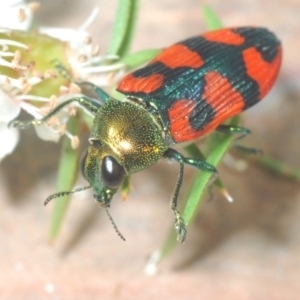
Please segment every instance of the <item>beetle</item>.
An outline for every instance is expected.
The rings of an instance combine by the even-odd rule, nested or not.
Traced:
[[[46,122],[64,107],[75,101],[95,116],[89,139],[90,144],[81,162],[82,175],[91,185],[71,191],[57,193],[48,197],[45,204],[54,198],[89,188],[93,189],[94,198],[101,206],[105,207],[109,217],[120,237],[125,240],[118,230],[107,209],[113,197],[125,178],[131,174],[147,168],[162,158],[179,163],[178,178],[171,201],[171,208],[174,214],[177,239],[183,243],[186,237],[186,226],[177,206],[177,202],[184,172],[184,165],[189,165],[201,170],[216,173],[216,168],[203,160],[186,157],[170,147],[175,144],[194,140],[216,130],[237,133],[249,133],[245,128],[222,125],[223,121],[249,108],[262,100],[273,86],[280,68],[282,55],[281,43],[275,35],[267,29],[258,27],[239,27],[215,30],[182,41],[164,50],[147,65],[125,76],[116,89],[125,96],[122,100],[114,99],[97,86],[91,84],[101,101],[84,96],[72,98],[59,105],[43,118],[27,122],[13,121],[11,126],[23,128],[33,125],[39,125]]]

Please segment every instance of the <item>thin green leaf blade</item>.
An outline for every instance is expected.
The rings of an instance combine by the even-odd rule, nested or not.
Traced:
[[[206,5],[203,5],[202,7],[202,11],[205,22],[206,25],[209,30],[214,30],[219,29],[223,27],[222,24],[221,20],[218,17],[210,7]]]
[[[191,220],[196,212],[203,202],[204,198],[203,196],[206,187],[209,181],[213,174],[206,172],[202,172],[196,176],[196,178],[189,196],[183,213],[183,217],[187,225]],[[207,145],[209,145],[208,153],[206,161],[212,165],[217,166],[222,159],[224,155],[228,150],[231,144],[233,139],[233,135],[226,135],[218,133],[213,133],[208,139]],[[238,124],[239,117],[232,118],[228,124],[233,126]]]
[[[185,150],[190,157],[197,158],[207,161],[205,156],[201,151],[198,146],[194,143],[193,143],[184,147]],[[219,176],[214,182],[213,184],[224,197],[230,202],[234,201],[233,200],[226,188],[224,184],[221,180]]]
[[[108,49],[108,54],[118,55],[122,57],[127,53],[130,47],[134,31],[138,6],[138,0],[119,0],[117,12],[114,25],[111,40]]]
[[[63,142],[62,149],[59,166],[57,182],[57,191],[68,191],[72,190],[78,175],[78,165],[79,153],[78,149],[73,150],[70,140],[64,136]],[[54,200],[54,209],[52,214],[52,218],[50,228],[50,242],[52,242],[56,239],[58,235],[62,225],[63,219],[65,215],[69,201],[70,196],[63,196],[58,199]],[[78,124],[77,123],[77,119],[71,119],[68,125],[68,129],[72,132],[76,132]]]
[[[130,189],[130,176],[126,176],[121,186],[121,196],[123,201],[125,201],[127,199]]]
[[[294,168],[293,166],[283,163],[272,157],[267,155],[263,155],[263,156],[259,158],[255,158],[256,161],[262,166],[270,170],[275,174],[277,174],[299,182],[300,180],[300,172],[298,168]]]
[[[128,55],[127,55],[120,60],[120,62],[123,62],[126,66],[128,70],[134,69],[146,63],[158,55],[162,50],[160,49],[150,49],[141,51]]]

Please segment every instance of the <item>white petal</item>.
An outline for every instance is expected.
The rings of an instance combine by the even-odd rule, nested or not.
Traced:
[[[27,7],[28,6],[24,4],[22,5],[16,5],[12,7],[7,7],[7,5],[1,4],[0,7],[0,27],[5,27],[11,29],[27,30],[30,29],[32,23],[33,17],[33,11]],[[20,9],[24,10],[25,16],[24,20],[20,21],[19,18]],[[19,3],[12,3],[13,5]],[[14,2],[18,2],[20,1],[16,1]]]
[[[35,126],[36,132],[38,137],[43,140],[48,141],[58,142],[61,136],[60,135],[60,134],[52,130],[47,126],[45,125]]]
[[[96,6],[90,15],[81,27],[78,29],[65,28],[40,26],[39,28],[39,32],[42,33],[52,36],[64,41],[69,41],[70,43],[81,44],[84,42],[85,38],[89,36],[89,35],[86,30],[95,20],[98,14],[99,10]]]
[[[1,160],[7,155],[11,153],[15,148],[19,140],[19,131],[13,128],[9,128],[7,127],[7,123],[1,122],[0,123],[0,138],[1,142],[0,153],[0,160]]]
[[[0,8],[3,9],[7,9],[17,5],[19,5],[23,4],[27,1],[21,0],[12,0],[5,2],[1,2],[0,4]]]
[[[66,41],[77,44],[82,44],[88,35],[86,32],[77,30],[75,29],[68,28],[50,27],[45,27],[41,26],[40,28],[39,26],[39,32],[43,34],[49,35],[53,37],[57,38],[63,41]]]
[[[87,30],[87,29],[95,20],[96,19],[99,12],[99,8],[97,7],[95,7],[88,18],[87,19],[81,26],[79,29],[80,31],[84,31]]]
[[[20,107],[17,102],[18,101],[14,101],[14,99],[0,89],[0,121],[7,123],[12,120],[16,118],[19,114],[20,112]]]

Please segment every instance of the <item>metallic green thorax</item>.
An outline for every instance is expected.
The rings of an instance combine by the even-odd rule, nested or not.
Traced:
[[[103,154],[98,153],[99,156],[108,155],[113,157],[123,166],[126,173],[128,175],[146,168],[157,162],[168,148],[164,140],[162,129],[151,114],[142,107],[133,102],[125,101],[120,101],[110,98],[98,111],[95,117],[93,126],[90,137],[90,142],[97,147],[102,149]]]
[[[120,101],[110,98],[96,112],[89,140],[91,145],[89,146],[85,157],[82,162],[82,167],[83,175],[93,188],[95,199],[101,204],[108,207],[113,196],[117,190],[125,176],[146,168],[156,163],[163,155],[168,148],[163,136],[163,131],[153,115],[152,115],[143,107],[129,100]]]

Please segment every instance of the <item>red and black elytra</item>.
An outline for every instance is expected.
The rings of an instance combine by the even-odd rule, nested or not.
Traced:
[[[141,99],[145,102],[149,103],[158,110],[164,128],[169,128],[173,140],[177,143],[196,139],[216,129],[222,122],[259,102],[271,89],[277,77],[281,63],[282,51],[280,42],[273,33],[264,28],[247,27],[221,29],[205,33],[182,41],[166,49],[146,66],[124,77],[116,90],[128,96]]]
[[[246,129],[239,127],[226,127],[222,122],[259,102],[269,91],[274,84],[280,68],[282,53],[280,42],[273,33],[264,28],[244,27],[212,31],[180,42],[166,49],[146,66],[124,77],[117,89],[126,96],[121,100],[114,99],[98,87],[88,82],[78,83],[82,88],[91,88],[96,92],[97,100],[83,96],[70,99],[62,103],[41,119],[27,122],[13,121],[12,126],[22,128],[32,125],[39,125],[45,123],[71,102],[77,102],[94,116],[94,120],[89,139],[90,144],[81,162],[81,168],[83,175],[90,185],[82,188],[57,193],[48,197],[45,204],[55,198],[92,187],[94,197],[100,206],[104,206],[120,238],[125,239],[118,230],[108,210],[112,199],[118,188],[129,175],[149,167],[162,158],[179,163],[179,171],[176,185],[171,201],[171,206],[174,216],[178,241],[183,242],[186,237],[186,225],[177,207],[177,203],[183,178],[184,164],[206,172],[217,173],[216,167],[200,159],[186,157],[170,147],[177,143],[194,140],[214,130],[238,133],[245,133]]]

